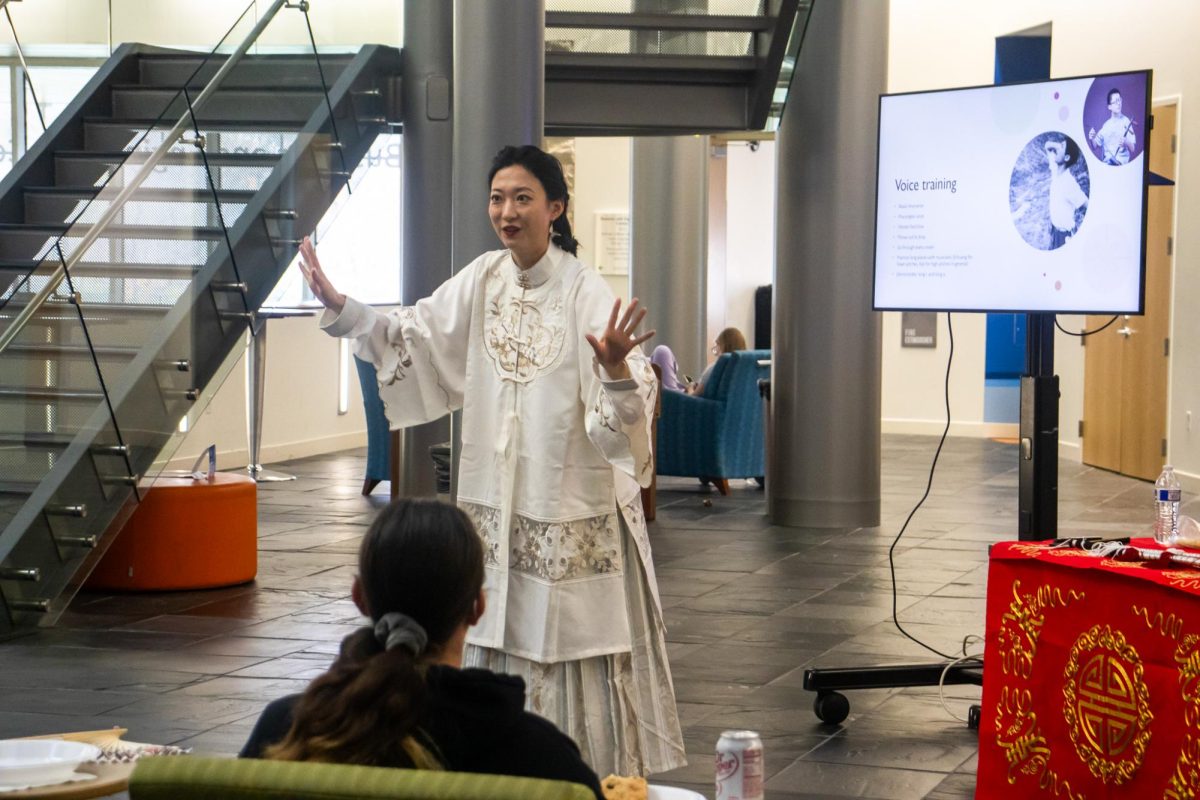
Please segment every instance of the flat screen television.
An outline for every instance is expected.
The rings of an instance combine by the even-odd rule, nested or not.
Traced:
[[[1150,70],[1044,81],[880,96],[873,308],[880,310],[1140,314],[1144,309],[1145,226],[1151,86]]]

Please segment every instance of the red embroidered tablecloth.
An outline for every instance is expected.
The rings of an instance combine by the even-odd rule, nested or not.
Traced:
[[[1200,571],[1116,561],[1036,543],[999,543],[991,549],[987,595],[984,685],[976,798],[1050,798],[1070,800],[1105,798],[1200,798]],[[1133,540],[1135,546],[1156,548],[1152,540]]]

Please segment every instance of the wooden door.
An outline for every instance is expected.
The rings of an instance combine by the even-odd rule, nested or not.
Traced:
[[[1084,463],[1152,481],[1162,469],[1166,431],[1172,258],[1174,187],[1152,186],[1148,192],[1145,316],[1124,316],[1104,331],[1086,338],[1083,449]],[[1150,171],[1175,179],[1176,104],[1154,107],[1154,127],[1151,133]],[[1105,324],[1107,317],[1088,317],[1088,329]]]

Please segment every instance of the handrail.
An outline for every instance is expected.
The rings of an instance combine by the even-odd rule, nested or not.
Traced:
[[[192,117],[190,108],[169,131],[160,145],[147,157],[139,171],[124,186],[97,221],[84,234],[72,253],[61,260],[45,284],[15,317],[8,327],[0,334],[0,355],[6,349],[62,282],[71,268],[82,259],[86,252],[118,215],[124,205],[188,128]],[[293,7],[291,0],[275,0],[192,103],[193,107],[199,107],[213,94],[282,7]]]

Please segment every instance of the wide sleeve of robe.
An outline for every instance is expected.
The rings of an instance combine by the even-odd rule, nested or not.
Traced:
[[[593,356],[580,358],[580,380],[581,398],[585,411],[585,427],[589,439],[620,474],[628,475],[641,487],[649,487],[654,473],[654,462],[651,449],[652,419],[658,383],[649,361],[638,346],[626,358],[631,378],[617,380],[611,379]],[[581,354],[592,355],[591,347],[582,336],[588,332],[600,339],[605,330],[615,297],[601,277],[589,271],[584,277],[585,282],[576,298],[576,312],[579,328]],[[618,485],[618,503],[627,503],[629,499]]]
[[[411,306],[406,306],[384,313],[348,297],[340,315],[326,310],[320,321],[321,327],[330,335],[354,339],[354,354],[376,366],[379,390],[387,418],[393,427],[405,427],[430,421],[462,408],[470,327],[479,259],[445,282],[428,297]]]

